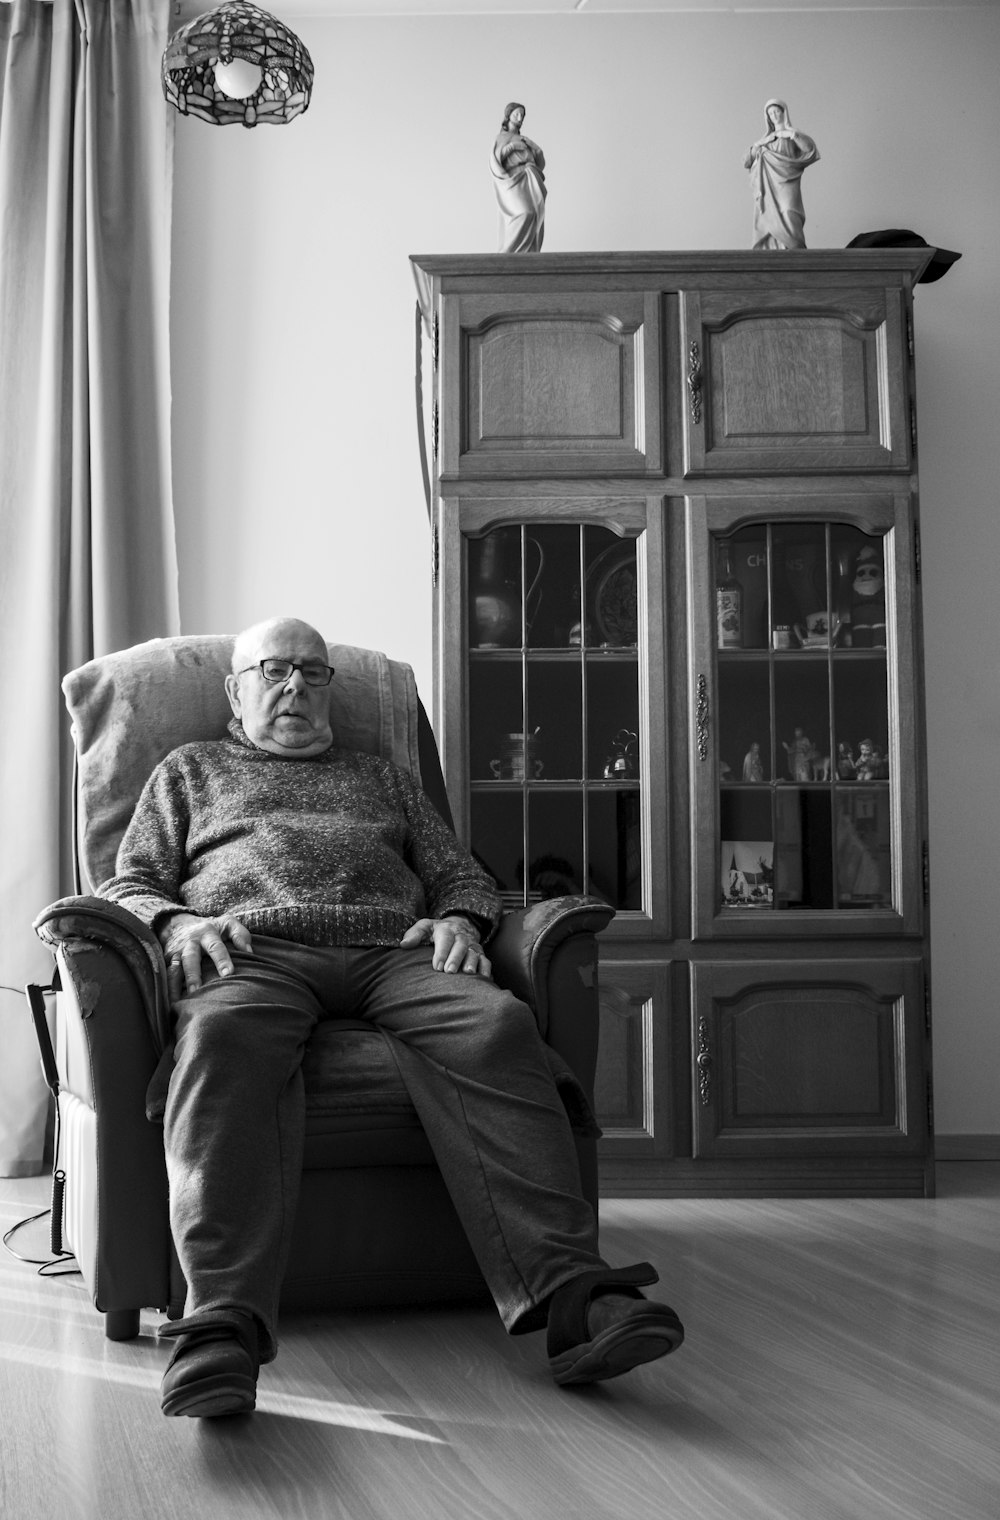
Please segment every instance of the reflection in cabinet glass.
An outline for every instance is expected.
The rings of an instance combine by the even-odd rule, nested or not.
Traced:
[[[502,527],[467,542],[469,680],[468,729],[472,850],[496,880],[507,905],[520,905],[568,893],[591,892],[620,909],[640,909],[642,888],[638,619],[636,543],[598,525],[560,522]]]
[[[849,524],[797,521],[755,524],[715,538],[720,850],[720,891],[723,907],[734,910],[817,909],[855,910],[891,907],[893,898],[884,540]]]

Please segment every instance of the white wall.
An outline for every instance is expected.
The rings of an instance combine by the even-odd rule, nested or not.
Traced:
[[[521,99],[548,160],[547,250],[749,247],[750,197],[741,157],[761,129],[764,99],[781,94],[823,155],[803,180],[810,247],[842,246],[859,231],[904,226],[965,254],[945,279],[916,293],[930,779],[937,1128],[946,1133],[1000,1132],[1000,1021],[993,962],[998,912],[1000,693],[1000,515],[996,482],[1000,220],[1000,7],[881,13],[744,14],[317,20],[298,22],[317,69],[311,110],[287,129],[217,129],[179,119],[176,139],[173,331],[175,480],[184,631],[226,631],[278,611],[303,615],[330,635],[411,659],[426,693],[431,688],[428,542],[414,419],[412,253],[494,250],[497,223],[486,158],[506,100]]]

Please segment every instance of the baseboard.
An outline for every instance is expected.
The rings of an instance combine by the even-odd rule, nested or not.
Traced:
[[[1000,1134],[968,1134],[936,1135],[934,1145],[936,1161],[1000,1161]]]

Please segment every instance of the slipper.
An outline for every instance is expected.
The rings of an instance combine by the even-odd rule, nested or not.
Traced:
[[[253,1411],[255,1404],[259,1353],[256,1323],[251,1315],[236,1310],[220,1309],[182,1319],[162,1327],[159,1333],[162,1338],[176,1337],[178,1342],[163,1377],[161,1388],[161,1406],[164,1414],[170,1416],[213,1417]]]
[[[563,1386],[604,1380],[623,1374],[644,1363],[663,1357],[678,1348],[684,1340],[684,1329],[676,1313],[666,1305],[646,1300],[638,1286],[658,1282],[658,1275],[648,1262],[627,1268],[586,1271],[565,1284],[552,1295],[549,1312],[547,1346],[554,1381]],[[587,1324],[587,1308],[592,1299],[606,1293],[622,1294],[637,1300],[616,1322],[591,1338]]]

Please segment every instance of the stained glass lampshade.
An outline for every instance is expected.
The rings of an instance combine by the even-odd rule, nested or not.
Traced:
[[[264,122],[284,124],[308,109],[315,72],[309,52],[299,38],[277,18],[245,0],[228,0],[224,4],[189,21],[171,37],[162,60],[163,91],[168,101],[182,114],[190,114],[214,125],[241,123],[248,128]]]

